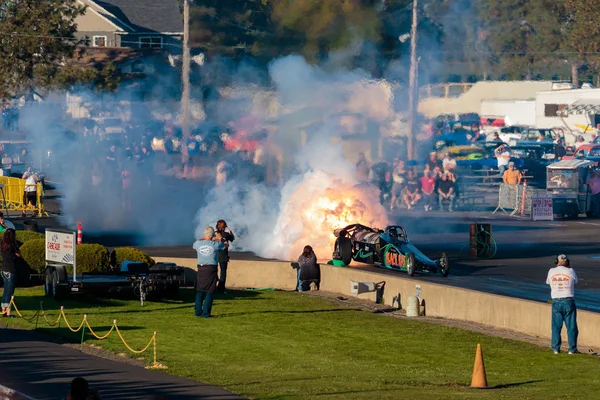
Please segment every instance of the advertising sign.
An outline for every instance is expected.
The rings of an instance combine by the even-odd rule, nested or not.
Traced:
[[[46,229],[46,237],[45,239],[46,243],[45,258],[48,263],[52,263],[65,264],[73,266],[75,265],[76,247],[76,233],[74,232]]]
[[[553,221],[553,207],[552,196],[546,195],[538,195],[531,198],[532,202],[532,212],[531,214],[534,221]]]

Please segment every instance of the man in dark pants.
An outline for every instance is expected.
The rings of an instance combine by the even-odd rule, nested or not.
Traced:
[[[224,250],[219,253],[219,260],[220,273],[219,280],[217,288],[217,292],[222,293],[226,293],[226,285],[227,269],[229,260],[228,245]],[[227,226],[226,220],[218,220],[216,226],[216,232],[221,235],[223,243],[228,244],[235,240],[235,237],[231,230]]]
[[[576,319],[577,315],[576,306],[574,300],[574,285],[579,281],[575,272],[571,267],[569,259],[566,255],[562,254],[557,257],[556,262],[557,266],[549,270],[546,283],[551,286],[552,308],[552,347],[554,354],[559,354],[561,346],[561,332],[564,321],[567,329],[569,347],[568,354],[578,354],[577,346],[578,328]]]
[[[209,226],[205,229],[203,238],[194,242],[193,247],[197,252],[197,277],[195,287],[197,291],[195,306],[195,317],[209,318],[211,315],[211,310],[217,283],[217,267],[219,252],[223,251],[229,244],[221,242],[222,238],[220,234],[216,234],[213,228]]]

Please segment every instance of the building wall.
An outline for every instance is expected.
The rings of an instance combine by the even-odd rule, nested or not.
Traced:
[[[113,31],[79,31],[74,34],[77,39],[85,39],[89,41],[88,45],[93,48],[93,40],[94,36],[106,36],[106,47],[121,47],[121,40],[120,35],[118,35]]]
[[[344,268],[321,265],[321,290],[351,296],[351,282],[376,282],[385,281],[384,303],[391,306],[397,296],[404,309],[408,297],[416,295],[416,285],[420,285],[422,310],[427,316],[466,321],[521,333],[546,339],[550,345],[551,325],[551,305],[547,304],[497,295],[415,280],[402,273],[394,274],[384,274],[358,267]],[[285,290],[294,290],[297,278],[296,271],[291,267],[289,262],[267,261],[232,260],[228,268],[227,280],[230,287],[243,288],[261,288],[272,287]],[[578,311],[579,341],[580,347],[600,348],[600,314],[586,311]],[[187,280],[194,282],[197,260],[189,258],[154,258],[158,262],[174,262],[181,266],[187,267]],[[375,301],[375,293],[366,293],[358,296],[363,299]],[[566,343],[566,334],[563,328],[563,342]]]

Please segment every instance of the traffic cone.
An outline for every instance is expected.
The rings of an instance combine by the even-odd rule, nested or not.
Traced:
[[[488,388],[483,356],[481,344],[478,344],[477,347],[472,378],[471,387],[474,388]]]

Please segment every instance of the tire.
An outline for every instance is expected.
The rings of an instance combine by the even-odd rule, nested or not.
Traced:
[[[414,276],[416,267],[416,262],[415,257],[413,253],[408,253],[406,256],[406,266],[407,274],[410,276]]]
[[[574,208],[570,208],[567,214],[567,218],[572,219],[577,219],[579,215],[579,210]]]
[[[341,259],[345,265],[349,265],[352,260],[352,244],[350,239],[345,237],[339,237],[335,243],[335,248],[339,253]]]
[[[446,253],[442,253],[441,257],[439,261],[439,270],[440,274],[444,277],[447,277],[450,269],[448,257]]]
[[[45,272],[45,282],[44,287],[45,297],[47,297],[51,298],[52,296],[52,283],[54,275],[54,270],[50,268],[47,268]]]

